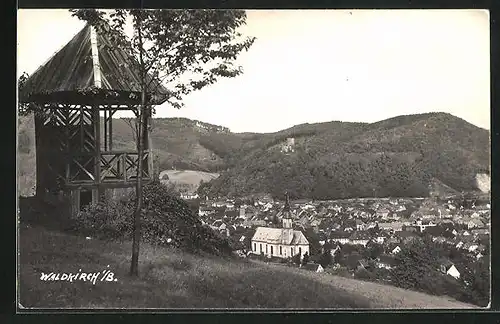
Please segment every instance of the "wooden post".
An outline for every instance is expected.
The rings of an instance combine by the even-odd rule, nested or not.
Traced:
[[[43,125],[43,121],[41,117],[40,117],[35,114],[34,118],[35,120],[35,133],[36,171],[36,195],[39,199],[43,199],[45,189],[44,184],[44,180],[45,168],[41,165],[46,161],[44,156],[43,137],[42,129]],[[42,109],[38,105],[37,109]]]
[[[65,181],[67,185],[70,181],[70,165],[72,160],[72,156],[70,156],[70,155],[72,151],[70,147],[70,107],[67,105],[65,105],[61,108],[61,106],[59,109],[62,109],[65,119],[65,150],[64,154],[65,166]],[[64,189],[65,193],[65,196],[69,194],[66,189]]]
[[[110,107],[109,124],[109,150],[112,151],[112,144],[113,130],[112,132],[113,119],[112,117],[114,113]]]
[[[71,216],[73,217],[77,215],[77,214],[80,210],[80,189],[76,189],[71,191]]]
[[[108,119],[107,121],[108,110],[107,112],[108,107],[106,106],[104,106],[104,130],[103,134],[104,138],[104,151],[108,151]]]
[[[127,168],[126,159],[127,161],[127,154],[125,153],[121,155],[122,162],[123,174],[124,182],[126,183],[128,181]]]
[[[101,167],[100,162],[101,158],[100,127],[100,122],[99,105],[94,104],[92,107],[93,111],[94,126],[95,146],[95,155],[94,160],[95,164],[94,175],[94,181],[96,185],[96,190],[93,191],[93,203],[100,201],[101,193]]]

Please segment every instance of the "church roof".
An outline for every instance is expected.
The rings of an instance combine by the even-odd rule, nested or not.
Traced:
[[[252,239],[254,241],[259,241],[273,244],[296,245],[304,245],[309,244],[308,240],[301,231],[293,230],[293,234],[287,242],[285,239],[285,235],[282,233],[287,229],[282,228],[278,228],[258,227]]]
[[[40,67],[29,77],[20,93],[20,101],[25,102],[35,102],[87,103],[90,97],[93,102],[121,104],[131,103],[140,104],[140,80],[138,70],[131,67],[131,60],[138,62],[118,46],[114,46],[108,36],[94,31],[94,29],[88,24],[79,32],[60,50],[51,57],[45,64]],[[152,94],[152,104],[159,105],[166,101],[168,92],[159,82],[148,75],[147,77],[151,84],[149,90]],[[91,90],[96,92],[89,95]]]

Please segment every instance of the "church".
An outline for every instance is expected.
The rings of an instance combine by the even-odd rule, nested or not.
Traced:
[[[252,253],[259,255],[263,254],[269,257],[288,258],[298,254],[302,257],[307,252],[309,255],[309,242],[302,232],[298,230],[293,230],[288,195],[286,195],[286,200],[282,215],[282,228],[258,227],[251,241]]]

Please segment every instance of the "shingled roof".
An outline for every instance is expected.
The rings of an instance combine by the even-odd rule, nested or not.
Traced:
[[[302,245],[309,244],[308,240],[301,231],[293,230],[293,234],[288,241],[285,240],[285,236],[283,234],[284,228],[276,228],[258,227],[252,239],[254,241],[259,241],[273,244],[296,245]]]
[[[26,82],[20,94],[20,102],[40,102],[85,103],[89,100],[99,103],[126,104],[136,104],[140,102],[140,80],[138,72],[132,68],[130,62],[136,59],[130,57],[124,50],[113,45],[106,35],[97,32],[88,24],[78,33],[60,50],[55,54],[43,65],[36,70]],[[157,80],[151,82],[150,90],[152,97],[151,102],[156,106],[166,101],[168,92]],[[149,81],[152,77],[148,76]]]

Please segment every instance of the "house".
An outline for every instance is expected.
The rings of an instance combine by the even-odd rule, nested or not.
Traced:
[[[390,213],[390,212],[387,208],[384,208],[377,210],[375,214],[377,218],[378,217],[384,219],[388,217]]]
[[[478,228],[482,228],[485,227],[484,223],[479,219],[475,218],[473,219],[471,219],[467,224],[468,229]]]
[[[391,222],[389,223],[378,223],[379,230],[380,229],[386,231],[401,231],[403,226],[403,223],[401,222]]]
[[[382,235],[376,235],[378,236],[374,237],[373,241],[379,244],[384,244],[385,240],[386,240],[386,236]]]
[[[480,228],[482,229],[473,229],[472,228],[471,233],[476,236],[487,234],[485,235],[489,234],[489,230],[485,228]]]
[[[395,258],[389,255],[387,255],[383,254],[378,257],[376,263],[375,263],[377,268],[383,268],[388,270],[393,268],[396,264],[397,262]]]
[[[433,237],[432,240],[433,242],[442,243],[446,242],[446,238],[442,236],[435,236],[437,237]]]
[[[351,234],[346,232],[340,231],[332,231],[330,234],[329,240],[330,242],[334,242],[342,244],[346,244],[350,243],[350,238]]]
[[[394,236],[391,236],[387,238],[385,243],[388,244],[392,245],[393,244],[398,244],[400,243],[400,239],[398,237]]]
[[[421,233],[422,232],[424,231],[429,227],[434,227],[438,224],[436,224],[431,221],[427,221],[417,220],[413,226],[417,227]]]
[[[181,198],[187,200],[192,200],[200,198],[198,194],[182,193],[181,194]]]
[[[225,202],[219,201],[217,202],[213,202],[211,206],[216,208],[220,208],[225,207],[226,203],[225,205]]]
[[[264,254],[269,257],[287,258],[292,257],[297,254],[301,256],[306,253],[310,254],[309,247],[309,242],[302,232],[292,228],[292,220],[290,216],[290,209],[287,195],[282,222],[282,228],[258,227],[251,241],[252,252],[255,254]]]
[[[210,207],[206,207],[200,206],[199,209],[199,213],[198,213],[200,217],[207,216],[211,214],[215,213],[215,209],[214,209]]]
[[[307,270],[315,272],[320,273],[324,272],[324,268],[319,264],[312,263],[308,263],[304,265],[300,268]]]
[[[361,231],[365,229],[365,225],[364,222],[358,219],[355,220],[356,230]]]
[[[479,246],[479,245],[471,243],[467,243],[463,245],[463,249],[469,251],[469,252],[473,252],[477,250]]]
[[[335,257],[335,255],[339,252],[340,252],[341,249],[339,245],[336,245],[335,248],[331,249],[330,252],[331,256],[334,257]]]
[[[401,250],[401,249],[399,245],[397,246],[393,249],[392,248],[391,254],[396,254],[402,251]]]
[[[400,231],[395,234],[404,242],[407,243],[419,238],[419,237],[416,233],[412,232],[404,231]]]
[[[453,263],[449,261],[442,261],[439,269],[443,274],[446,274],[451,276],[456,279],[459,279],[460,277],[460,273]]]

